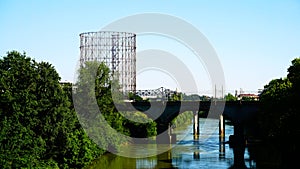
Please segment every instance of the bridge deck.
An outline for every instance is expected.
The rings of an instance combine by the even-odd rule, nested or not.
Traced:
[[[224,108],[228,107],[229,106],[257,106],[257,108],[260,104],[260,102],[256,101],[170,101],[166,102],[160,101],[156,101],[158,102],[125,102],[117,105],[120,111],[142,111],[142,112],[146,111],[151,107],[176,107],[180,108],[180,111],[208,111],[211,107],[224,106]]]
[[[208,118],[218,118],[222,114],[228,119],[235,121],[239,121],[246,120],[252,118],[257,115],[258,110],[259,112],[260,102],[258,101],[186,101],[168,102],[159,102],[126,102],[121,104],[115,105],[119,111],[137,111],[144,112],[149,117],[153,119],[158,119],[156,118],[165,119],[172,119],[181,113],[188,111],[198,112],[203,111],[205,112],[204,116]]]

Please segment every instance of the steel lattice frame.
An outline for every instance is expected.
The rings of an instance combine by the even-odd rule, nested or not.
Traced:
[[[123,93],[129,91],[136,91],[136,34],[128,32],[98,31],[100,32],[89,32],[80,34],[80,63],[82,64],[87,61],[95,61],[104,62],[108,66],[111,71],[112,75],[118,75],[119,82]]]
[[[135,94],[141,97],[150,98],[162,98],[166,99],[167,98],[173,94],[178,93],[175,91],[173,91],[169,89],[163,88],[158,88],[158,89],[142,90],[136,90]]]

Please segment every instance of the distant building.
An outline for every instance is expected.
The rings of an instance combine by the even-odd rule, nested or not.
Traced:
[[[86,32],[80,34],[80,64],[84,66],[85,62],[94,61],[103,62],[110,70],[110,74],[111,78],[117,77],[120,85],[120,88],[123,94],[136,91],[136,33],[126,32],[104,31],[99,31],[97,32]]]
[[[72,82],[66,81],[60,81],[60,83],[59,81],[60,85],[63,85],[61,86],[66,85],[72,85]]]
[[[237,98],[239,99],[237,100],[241,100],[246,98],[247,100],[247,98],[250,99],[257,101],[259,100],[259,96],[255,94],[239,94]]]

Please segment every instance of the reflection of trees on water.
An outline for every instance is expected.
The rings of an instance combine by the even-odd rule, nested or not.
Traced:
[[[299,151],[297,151],[297,147],[296,147],[290,143],[289,138],[284,141],[280,140],[277,140],[273,139],[275,140],[270,140],[265,142],[261,142],[256,144],[251,144],[247,146],[247,147],[249,154],[251,160],[255,161],[256,167],[259,168],[276,168],[280,169],[289,168],[294,168],[294,166],[298,166],[299,165],[298,160],[299,162],[298,156],[299,158]]]
[[[157,166],[154,168],[157,169],[163,168],[174,169],[172,168],[176,169],[175,168],[172,163],[172,154],[171,150],[168,151],[161,154],[157,155]]]
[[[242,145],[239,145],[233,146],[234,162],[234,164],[228,169],[247,169],[245,162],[244,153],[245,155],[245,146],[241,144]]]

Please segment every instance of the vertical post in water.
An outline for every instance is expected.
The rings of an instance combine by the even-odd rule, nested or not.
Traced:
[[[177,138],[175,133],[173,133],[173,125],[172,127],[170,122],[169,124],[169,128],[170,142],[172,144],[176,144]]]
[[[194,139],[198,139],[199,137],[199,132],[200,134],[199,130],[200,126],[199,128],[199,120],[198,111],[195,111],[193,117],[194,126],[193,124],[194,134]]]
[[[244,129],[244,124],[241,122],[238,121],[234,123],[234,138],[233,143],[234,161],[234,166],[237,168],[245,168],[245,161],[244,157],[245,149],[246,144],[245,146]]]
[[[225,158],[225,122],[224,117],[221,113],[219,121],[219,157],[221,158]]]
[[[219,136],[223,138],[225,138],[225,120],[223,115],[221,113],[219,121]]]

